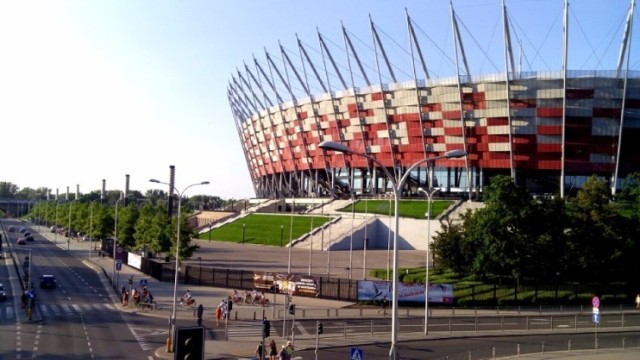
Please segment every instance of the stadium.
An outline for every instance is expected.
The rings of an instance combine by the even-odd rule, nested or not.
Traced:
[[[467,196],[480,193],[494,175],[507,175],[533,192],[565,196],[579,187],[593,174],[608,181],[613,192],[620,188],[625,177],[640,168],[640,152],[634,150],[640,139],[640,73],[629,69],[634,3],[621,8],[625,20],[610,26],[622,29],[616,35],[618,46],[616,68],[609,70],[570,70],[566,64],[572,48],[567,35],[570,28],[568,4],[561,9],[562,29],[560,33],[562,66],[558,70],[523,71],[517,59],[522,57],[512,40],[516,36],[507,6],[501,6],[502,71],[472,75],[458,17],[452,4],[449,15],[455,51],[447,56],[454,64],[455,72],[449,76],[431,77],[424,51],[424,40],[417,36],[418,25],[406,11],[406,32],[410,45],[402,62],[409,65],[406,78],[398,77],[397,65],[391,61],[379,27],[370,19],[370,54],[357,50],[351,33],[342,27],[342,38],[331,42],[318,31],[314,51],[296,36],[296,50],[286,49],[282,46],[273,54],[266,51],[263,59],[254,58],[233,75],[228,87],[228,97],[238,134],[257,197],[262,198],[371,195],[385,194],[393,183],[384,176],[387,172],[399,180],[414,163],[457,149],[466,151],[467,157],[436,160],[417,167],[406,176],[405,195],[417,194],[419,188],[437,188],[446,193],[458,193]],[[318,145],[324,141],[337,142],[372,158],[323,150]],[[335,48],[329,45],[343,42],[339,63]],[[376,59],[368,65],[363,62],[372,58]]]

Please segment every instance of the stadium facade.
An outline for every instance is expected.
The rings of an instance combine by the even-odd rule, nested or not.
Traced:
[[[399,179],[411,165],[427,157],[434,157],[454,149],[464,149],[469,156],[459,159],[442,159],[427,167],[418,167],[407,177],[406,194],[416,194],[419,187],[434,187],[446,192],[477,193],[497,174],[508,175],[534,192],[564,195],[595,174],[611,183],[612,192],[620,188],[622,181],[629,173],[640,170],[640,84],[640,73],[628,69],[634,2],[630,4],[622,37],[616,69],[609,71],[572,71],[567,69],[568,37],[568,5],[565,1],[563,35],[563,62],[561,70],[524,72],[516,70],[506,7],[503,3],[504,72],[471,76],[452,4],[451,11],[456,68],[465,70],[447,78],[431,78],[410,15],[406,14],[413,79],[397,81],[375,25],[370,22],[376,71],[373,77],[367,74],[348,32],[342,27],[344,50],[348,55],[347,71],[339,67],[323,36],[318,32],[320,58],[312,59],[306,47],[298,40],[299,59],[296,63],[281,45],[278,65],[271,54],[265,51],[265,61],[253,60],[253,64],[234,74],[228,88],[228,98],[257,197],[265,197],[382,194],[392,185],[376,163],[362,156],[325,152],[317,146],[323,141],[335,141],[374,158]],[[311,93],[310,78],[321,91]],[[364,83],[356,87],[356,75]],[[382,73],[392,81],[382,82]]]

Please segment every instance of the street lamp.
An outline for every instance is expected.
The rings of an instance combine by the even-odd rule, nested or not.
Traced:
[[[99,200],[102,201],[102,196],[101,198],[91,201],[90,206],[90,220],[89,239],[89,258],[91,257],[92,247],[94,239],[93,238],[93,227],[92,223],[93,211],[93,206],[95,202]]]
[[[320,148],[324,150],[332,150],[338,152],[361,156],[370,160],[379,166],[394,185],[393,189],[394,199],[394,210],[395,230],[394,235],[392,293],[392,317],[391,344],[389,354],[390,359],[394,360],[398,358],[397,348],[398,308],[398,241],[399,219],[399,202],[403,185],[413,169],[422,164],[428,162],[433,162],[440,159],[449,158],[456,158],[463,157],[467,155],[466,151],[459,149],[449,151],[442,155],[434,157],[422,159],[409,166],[406,171],[399,180],[391,174],[387,168],[378,160],[374,157],[364,153],[357,152],[342,144],[329,141],[324,141],[319,144]]]
[[[175,255],[176,259],[174,279],[172,314],[170,320],[170,337],[167,341],[167,352],[173,352],[172,342],[175,335],[176,303],[177,295],[177,287],[179,272],[179,261],[180,239],[181,208],[181,200],[187,189],[197,185],[205,185],[209,184],[209,181],[204,181],[199,183],[195,183],[188,186],[181,192],[174,186],[168,183],[154,179],[150,179],[149,182],[167,185],[171,187],[170,191],[174,193],[178,196],[177,228],[176,239],[176,253]]]
[[[295,204],[295,198],[294,196],[292,203],[291,213],[290,224],[290,233],[289,242],[288,247],[289,245],[288,256],[288,274],[291,274],[291,270],[292,252],[292,241],[293,227],[293,223],[294,219],[293,219]]]
[[[114,226],[114,230],[113,247],[112,251],[113,259],[112,282],[112,287],[114,283],[115,285],[115,289],[117,289],[117,283],[115,283],[116,275],[116,256],[117,238],[117,234],[118,212],[118,206],[119,202],[123,199],[123,194],[121,191],[119,194],[119,198],[116,200],[115,205],[115,213],[114,220],[115,218]]]
[[[423,193],[427,196],[428,202],[428,206],[427,215],[428,219],[427,226],[426,256],[425,265],[425,309],[424,330],[424,334],[427,335],[428,333],[428,305],[429,283],[429,266],[431,235],[431,229],[432,199],[433,194],[440,190],[438,189],[430,189],[430,191],[427,191],[422,188],[418,188],[418,191]]]

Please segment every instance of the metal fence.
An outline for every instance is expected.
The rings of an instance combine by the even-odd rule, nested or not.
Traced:
[[[454,304],[463,307],[471,308],[476,307],[503,307],[568,306],[588,303],[593,295],[602,295],[600,299],[610,304],[633,304],[635,291],[626,284],[609,284],[598,287],[598,292],[594,291],[595,286],[583,285],[558,285],[554,286],[530,285],[470,285],[464,288],[456,288],[455,293],[457,297]],[[230,288],[241,290],[249,290],[254,288],[254,272],[246,270],[224,269],[190,265],[186,265],[179,273],[179,282],[185,284]],[[358,280],[328,277],[316,277],[318,281],[318,298],[353,302],[357,302],[357,292]],[[163,262],[157,259],[143,258],[140,271],[160,281],[174,281],[175,271],[175,262]],[[126,265],[128,253],[124,251],[122,261]],[[407,303],[402,306],[422,306],[416,303]],[[460,293],[464,294],[464,301],[458,302]],[[105,251],[110,257],[113,252]]]

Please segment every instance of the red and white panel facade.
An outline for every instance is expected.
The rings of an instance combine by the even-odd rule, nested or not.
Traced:
[[[398,82],[306,95],[290,101],[269,102],[263,90],[271,84],[258,76],[260,69],[239,75],[230,86],[229,97],[237,128],[257,196],[264,197],[325,195],[337,191],[382,194],[391,186],[375,163],[362,156],[325,152],[317,146],[323,141],[339,142],[358,152],[371,155],[398,178],[411,165],[427,157],[434,157],[454,149],[465,149],[469,155],[465,158],[437,160],[429,174],[423,166],[408,178],[406,193],[416,193],[418,187],[433,186],[446,191],[473,192],[482,190],[494,174],[512,175],[517,183],[529,187],[533,192],[558,193],[562,182],[568,188],[581,185],[587,177],[595,174],[605,179],[622,178],[640,168],[640,73],[631,71],[570,71],[515,73],[503,73]]]

